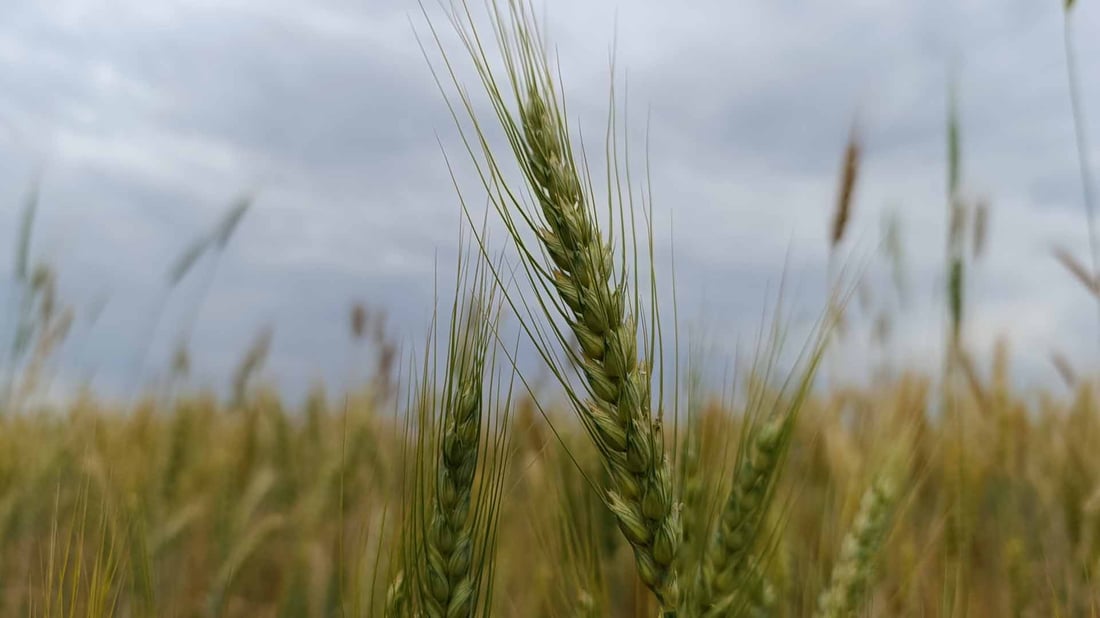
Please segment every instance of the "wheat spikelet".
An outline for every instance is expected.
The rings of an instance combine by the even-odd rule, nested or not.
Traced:
[[[585,591],[581,591],[577,596],[575,614],[576,618],[597,618],[603,615],[600,612],[598,605],[592,595]]]
[[[363,303],[357,302],[352,307],[350,314],[350,328],[354,340],[361,340],[364,338],[368,320],[368,316],[366,308]]]
[[[845,150],[837,203],[831,234],[831,245],[834,250],[843,238],[850,217],[855,187],[860,167],[861,143],[857,129],[853,126]]]
[[[777,608],[779,600],[775,590],[758,564],[754,562],[748,566],[739,585],[738,593],[728,595],[706,611],[698,614],[712,618],[731,616],[742,616],[746,618],[767,618],[777,615]]]
[[[403,571],[399,571],[394,578],[387,590],[385,604],[384,615],[388,618],[403,618],[406,614],[407,593],[405,579]]]
[[[953,86],[949,93],[948,115],[947,122],[947,154],[948,172],[947,185],[949,202],[956,203],[958,196],[962,177],[961,164],[960,129],[956,91]]]
[[[30,264],[30,251],[32,236],[39,198],[39,184],[36,180],[31,187],[24,204],[17,238],[15,262],[15,276],[23,285],[28,281]]]
[[[964,290],[964,263],[961,257],[952,258],[949,271],[948,288],[948,297],[951,326],[952,341],[955,346],[959,344],[962,328],[964,302],[963,298]]]

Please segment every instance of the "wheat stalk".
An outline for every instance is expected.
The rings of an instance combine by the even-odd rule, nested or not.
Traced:
[[[1064,0],[1064,19],[1063,40],[1069,93],[1082,188],[1082,195],[1088,233],[1091,270],[1094,278],[1100,271],[1100,241],[1097,237],[1095,217],[1095,192],[1092,174],[1092,164],[1089,155],[1090,151],[1084,102],[1077,70],[1077,58],[1073,41],[1073,18],[1074,0]],[[1100,295],[1097,295],[1098,311],[1100,311]]]
[[[1100,282],[1097,277],[1090,273],[1087,267],[1075,258],[1073,254],[1063,247],[1059,246],[1052,247],[1052,253],[1055,259],[1071,274],[1095,297],[1100,298]]]
[[[950,340],[951,348],[958,347],[961,336],[963,321],[965,282],[965,265],[963,248],[967,209],[961,195],[962,170],[961,133],[956,93],[953,87],[951,88],[947,122],[948,196],[947,275],[947,296],[950,325]],[[950,356],[951,352],[950,347],[947,351],[948,359],[944,366],[950,366]]]
[[[1072,364],[1065,355],[1054,350],[1050,355],[1050,359],[1052,364],[1066,385],[1071,389],[1076,387],[1078,380],[1077,372],[1074,369]]]
[[[258,332],[234,372],[232,385],[233,401],[233,407],[242,407],[246,402],[250,384],[255,375],[261,370],[269,355],[274,332],[270,326],[265,326]]]

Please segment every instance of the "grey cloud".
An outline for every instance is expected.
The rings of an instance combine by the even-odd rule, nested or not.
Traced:
[[[388,306],[404,341],[421,338],[435,279],[448,280],[461,226],[457,198],[439,148],[442,141],[470,207],[480,213],[485,200],[408,22],[427,35],[417,3],[404,0],[300,2],[274,0],[114,2],[110,11],[72,0],[54,6],[18,1],[0,29],[0,145],[0,232],[14,230],[19,201],[34,166],[45,160],[43,218],[37,246],[60,263],[67,293],[82,304],[109,290],[112,304],[86,345],[105,383],[126,384],[127,360],[162,289],[163,273],[179,250],[211,225],[235,194],[255,188],[259,199],[217,269],[195,331],[194,357],[209,381],[232,366],[260,323],[276,325],[271,370],[297,390],[316,375],[337,379],[346,374],[344,314],[352,297]],[[759,311],[784,275],[798,293],[797,320],[812,323],[824,292],[827,225],[844,139],[857,111],[866,131],[867,155],[849,247],[854,263],[873,253],[881,211],[898,204],[903,208],[915,296],[898,339],[916,350],[938,338],[944,215],[944,123],[947,85],[954,70],[959,77],[968,191],[995,197],[992,252],[976,274],[973,307],[983,333],[1002,329],[1028,343],[1050,335],[1081,359],[1089,356],[1068,326],[1088,324],[1091,312],[1043,253],[1053,239],[1082,249],[1078,182],[1061,53],[1061,18],[1057,3],[1001,2],[882,4],[850,2],[817,7],[800,2],[592,3],[577,1],[548,3],[544,10],[563,72],[571,115],[597,154],[606,116],[610,51],[615,30],[620,96],[629,86],[630,137],[638,167],[649,124],[658,240],[674,236],[684,315],[708,316],[727,341],[743,339],[759,328]],[[163,365],[175,329],[201,295],[201,278],[174,294],[151,355]],[[1100,38],[1088,3],[1080,5],[1077,40],[1083,65],[1100,52]],[[1084,71],[1087,101],[1100,101],[1100,84]],[[483,106],[467,66],[460,76]],[[454,38],[444,34],[445,45],[463,62]],[[429,2],[435,22],[448,29]]]

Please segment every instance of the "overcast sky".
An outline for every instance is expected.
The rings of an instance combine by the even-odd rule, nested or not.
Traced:
[[[457,198],[441,150],[462,161],[461,143],[414,34],[426,21],[412,0],[56,0],[9,0],[0,11],[0,237],[14,239],[22,201],[37,171],[41,170],[41,205],[33,253],[60,268],[63,297],[83,311],[105,299],[105,309],[93,328],[79,320],[60,370],[68,382],[94,376],[96,386],[117,390],[163,373],[174,338],[198,305],[191,351],[196,384],[220,386],[259,328],[270,323],[276,329],[268,372],[296,393],[318,376],[338,383],[354,370],[346,319],[353,300],[388,309],[395,336],[415,344],[424,338],[436,276],[449,281],[460,222]],[[821,309],[828,231],[844,142],[856,117],[865,140],[864,164],[844,256],[875,279],[873,303],[896,310],[890,356],[930,367],[942,338],[945,207],[945,121],[948,84],[955,78],[962,121],[965,193],[993,204],[988,249],[969,282],[968,343],[983,358],[1000,335],[1011,343],[1019,374],[1037,382],[1054,381],[1048,354],[1058,349],[1087,369],[1099,364],[1096,309],[1087,293],[1049,256],[1052,242],[1088,255],[1066,74],[1061,3],[1055,0],[765,1],[556,0],[538,3],[559,58],[572,118],[587,135],[602,135],[613,45],[620,84],[629,84],[630,138],[642,145],[647,122],[660,259],[675,253],[683,332],[705,332],[718,349],[729,350],[759,330],[760,312],[786,271],[795,321],[811,319]],[[220,261],[205,260],[171,296],[154,334],[152,324],[172,261],[245,191],[256,191],[256,203]],[[1080,0],[1073,20],[1094,161],[1100,161],[1100,6]],[[901,220],[909,291],[903,303],[891,296],[875,252],[888,210]],[[836,355],[848,374],[862,374],[883,355],[865,344],[874,312],[855,312],[853,330]],[[13,250],[0,252],[9,314]],[[459,162],[464,193],[479,206],[478,185]],[[152,346],[139,380],[132,371],[151,336]],[[454,38],[443,39],[456,59],[465,60]]]

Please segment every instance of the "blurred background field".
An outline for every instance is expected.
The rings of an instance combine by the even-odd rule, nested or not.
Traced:
[[[2,423],[3,615],[307,616],[381,615],[401,521],[402,425],[371,389],[327,398],[318,390],[303,407],[289,406],[270,388],[256,388],[234,406],[207,396],[183,396],[169,404],[141,403],[131,410],[99,405],[90,396],[49,414],[7,414]],[[903,427],[916,427],[911,446],[916,472],[880,556],[869,598],[870,615],[1089,616],[1095,609],[1100,514],[1096,441],[1100,437],[1094,388],[1085,382],[1071,393],[1021,395],[1014,390],[1001,355],[973,387],[956,388],[958,425],[928,413],[937,394],[927,378],[909,374],[868,388],[839,388],[812,398],[803,411],[783,478],[784,528],[768,572],[780,605],[773,615],[810,615],[825,583],[861,493]],[[628,546],[528,400],[519,401],[511,421],[514,443],[501,514],[492,616],[653,615],[633,571]],[[695,500],[728,480],[738,429],[737,410],[706,399],[701,404],[698,458],[684,471],[698,476]],[[592,455],[567,414],[553,415],[576,457],[591,464]]]

